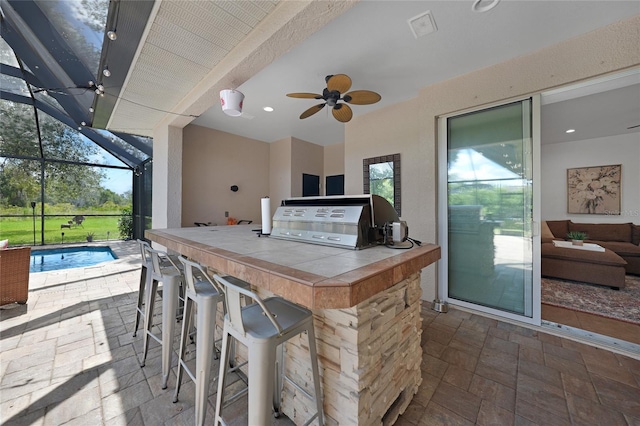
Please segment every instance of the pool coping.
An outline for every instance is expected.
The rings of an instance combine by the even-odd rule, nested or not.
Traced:
[[[106,277],[125,272],[139,273],[140,267],[140,257],[139,246],[136,240],[103,240],[90,243],[85,242],[36,246],[31,248],[35,250],[40,250],[60,248],[89,247],[93,247],[108,246],[118,258],[89,266],[56,270],[52,271],[34,272],[30,272],[29,277],[29,291],[37,291],[53,286],[70,282],[83,282],[86,280],[98,277]]]

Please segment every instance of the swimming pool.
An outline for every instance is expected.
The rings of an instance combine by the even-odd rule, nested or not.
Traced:
[[[75,247],[41,250],[31,250],[30,272],[41,272],[72,268],[91,266],[103,262],[118,259],[109,247],[90,247],[85,246],[81,247]]]

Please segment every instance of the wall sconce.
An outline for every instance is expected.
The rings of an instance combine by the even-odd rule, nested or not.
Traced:
[[[237,192],[239,189],[240,188],[236,185],[232,185],[230,188],[232,192]]]

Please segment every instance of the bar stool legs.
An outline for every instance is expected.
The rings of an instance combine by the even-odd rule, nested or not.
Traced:
[[[139,285],[138,298],[136,310],[136,319],[133,333],[133,337],[136,337],[138,328],[140,323],[140,318],[145,315],[143,308],[145,295],[147,288],[147,281],[148,269],[151,268],[150,261],[144,248],[150,246],[146,241],[138,239],[137,241],[139,245],[141,253],[141,272]]]
[[[208,394],[211,377],[211,371],[215,354],[215,323],[218,300],[207,298],[198,302],[198,311],[196,315],[196,363],[195,372],[191,373],[187,368],[184,360],[189,332],[188,320],[183,322],[179,356],[179,361],[176,387],[173,402],[177,402],[182,380],[183,371],[187,373],[195,383],[195,413],[196,425],[205,425],[205,420]],[[188,298],[185,302],[185,317],[189,318],[194,303],[192,299]]]
[[[138,298],[136,312],[136,317],[134,329],[133,333],[133,337],[136,337],[140,321],[141,316],[144,315],[142,311],[142,307],[144,299],[146,282],[147,268],[143,265],[141,268],[140,287],[139,285]]]
[[[271,425],[272,407],[279,415],[282,380],[287,380],[301,392],[314,401],[317,411],[305,424],[309,424],[317,418],[320,425],[324,423],[323,409],[312,313],[307,309],[279,297],[273,297],[262,300],[254,293],[239,285],[242,281],[232,277],[221,277],[215,274],[214,279],[223,288],[227,309],[225,317],[216,402],[215,424],[225,424],[221,414],[225,401],[224,391],[228,372],[229,355],[232,339],[246,345],[248,354],[248,372],[249,386],[248,391],[249,425]],[[280,346],[290,339],[306,331],[309,341],[309,351],[315,395],[311,395],[285,375],[282,369],[276,368],[276,360]],[[256,302],[244,307],[240,307],[240,294],[252,299]],[[237,394],[230,398],[236,399]]]
[[[177,266],[172,263],[171,267],[161,267],[159,255],[165,253],[149,248],[145,250],[151,255],[153,270],[151,274],[147,270],[147,284],[145,294],[146,303],[145,312],[145,334],[141,366],[144,367],[148,353],[149,339],[152,338],[162,345],[162,389],[166,389],[171,368],[171,361],[173,349],[173,340],[175,332],[176,313],[179,297],[179,292],[182,281],[182,274]],[[161,338],[152,333],[154,304],[159,281],[162,281],[163,286],[162,307],[162,331]]]
[[[177,402],[184,371],[195,383],[195,426],[201,426],[205,424],[206,411],[213,360],[216,356],[215,343],[215,328],[218,303],[224,303],[224,297],[222,293],[199,264],[180,257],[180,260],[184,266],[184,271],[186,286],[182,331],[180,343],[177,378],[177,382],[173,402]],[[195,305],[197,305],[196,320],[196,366],[194,371],[190,371],[184,359],[193,317],[191,313]],[[201,277],[196,279],[194,272],[195,270]]]

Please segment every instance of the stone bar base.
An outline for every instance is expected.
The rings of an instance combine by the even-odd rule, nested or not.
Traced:
[[[420,308],[421,302],[420,273],[416,273],[390,288],[351,308],[339,309],[314,310],[315,328],[326,419],[325,425],[392,425],[406,409],[422,381],[420,365],[422,360]],[[285,368],[288,376],[312,395],[313,385],[309,361],[307,335],[302,335],[289,341],[285,348]],[[292,385],[285,381],[282,408],[284,413],[297,424],[303,424],[315,411],[312,402]],[[267,296],[268,292],[258,288],[260,296]]]

